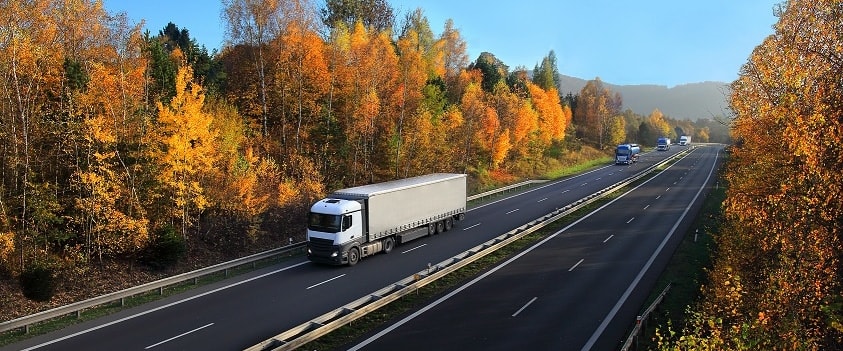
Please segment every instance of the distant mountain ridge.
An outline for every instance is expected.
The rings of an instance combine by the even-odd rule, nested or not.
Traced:
[[[677,119],[697,120],[703,118],[711,119],[717,116],[724,116],[728,114],[729,84],[722,82],[705,82],[685,84],[669,88],[662,85],[615,85],[602,80],[603,85],[611,91],[620,93],[623,99],[623,110],[629,109],[640,115],[649,115],[656,107],[666,116]],[[587,80],[560,74],[560,93],[563,97],[569,93],[578,94],[585,85]]]

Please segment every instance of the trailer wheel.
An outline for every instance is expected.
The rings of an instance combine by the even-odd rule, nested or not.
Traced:
[[[349,266],[353,266],[358,263],[360,257],[359,254],[359,248],[355,247],[354,247],[350,249],[349,248],[348,257],[348,264]]]
[[[434,222],[432,222],[428,224],[428,236],[432,236],[432,235],[436,234],[436,223]]]
[[[383,240],[383,252],[386,254],[390,253],[394,247],[395,243],[393,237],[388,237]]]
[[[442,233],[445,231],[444,227],[444,221],[440,221],[442,220],[436,222],[436,232],[438,233]]]
[[[451,217],[449,217],[444,220],[444,229],[445,231],[449,231],[452,229],[453,225],[453,218]]]

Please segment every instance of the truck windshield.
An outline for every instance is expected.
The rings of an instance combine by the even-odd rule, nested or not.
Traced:
[[[316,231],[331,233],[336,233],[341,231],[342,216],[336,215],[323,214],[311,212],[308,218],[308,229]]]
[[[630,150],[628,149],[617,149],[616,151],[616,155],[619,156],[627,156],[630,154]]]

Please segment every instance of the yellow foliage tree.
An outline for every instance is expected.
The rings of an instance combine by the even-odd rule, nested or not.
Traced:
[[[215,143],[217,132],[211,128],[213,117],[202,110],[205,97],[200,85],[191,81],[193,74],[189,67],[184,66],[179,69],[176,79],[176,94],[167,106],[160,102],[157,104],[158,116],[156,128],[158,145],[154,155],[158,165],[158,179],[166,190],[172,211],[179,220],[183,235],[187,236],[187,229],[194,224],[200,213],[209,205],[203,189],[202,178],[213,170],[215,161],[217,157]]]

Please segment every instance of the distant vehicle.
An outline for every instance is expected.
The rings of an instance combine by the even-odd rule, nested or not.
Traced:
[[[617,146],[616,153],[615,164],[631,164],[638,161],[639,156],[640,152],[640,148],[638,144],[622,144]]]
[[[659,137],[657,143],[657,150],[660,151],[666,151],[670,149],[671,141],[671,139],[666,137]]]
[[[381,252],[388,253],[398,244],[426,236],[451,230],[455,220],[463,220],[466,210],[467,175],[437,173],[339,190],[312,205],[308,218],[307,235],[307,258],[314,262],[340,265],[344,264],[355,265],[361,258]]]
[[[679,145],[684,146],[690,145],[691,141],[691,136],[684,135],[679,138]]]

